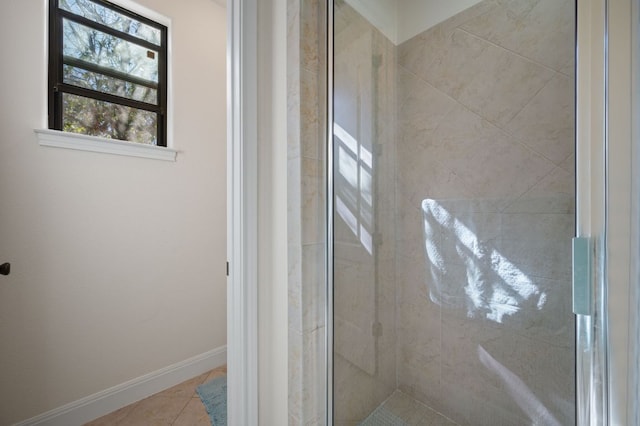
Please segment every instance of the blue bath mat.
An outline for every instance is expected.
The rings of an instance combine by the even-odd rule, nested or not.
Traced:
[[[215,378],[212,380],[197,387],[197,392],[204,405],[213,426],[227,426],[227,381],[226,375]]]

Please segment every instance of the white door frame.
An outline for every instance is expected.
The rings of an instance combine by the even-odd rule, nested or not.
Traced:
[[[257,232],[258,186],[257,160],[258,156],[257,131],[257,0],[227,0],[228,41],[227,46],[227,111],[228,115],[227,132],[227,255],[229,260],[227,284],[227,322],[228,380],[227,395],[228,425],[258,426],[258,290],[257,286],[258,250]]]

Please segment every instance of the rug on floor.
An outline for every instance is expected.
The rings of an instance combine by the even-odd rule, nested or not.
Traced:
[[[212,380],[197,387],[197,392],[204,405],[213,426],[227,426],[227,380],[226,375],[224,376],[217,377]]]

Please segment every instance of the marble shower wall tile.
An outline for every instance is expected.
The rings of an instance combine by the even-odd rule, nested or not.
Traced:
[[[301,71],[300,60],[299,38],[300,32],[300,0],[287,0],[287,157],[289,160],[301,156],[300,137],[301,122],[300,115],[301,102],[300,95],[300,75]]]
[[[456,104],[455,100],[400,66],[398,73],[398,147],[398,160],[403,164],[415,154],[417,149],[428,147],[432,142],[431,134]]]
[[[323,161],[304,157],[301,159],[302,199],[302,244],[318,244],[324,242],[325,218],[324,205],[325,201],[324,192],[324,165]]]
[[[559,164],[568,158],[575,151],[574,100],[574,79],[557,73],[548,83],[517,116],[506,125],[505,130],[534,150],[548,158],[556,164]]]
[[[553,76],[553,72],[544,67],[460,29],[456,29],[445,35],[442,31],[434,31],[434,40],[428,39],[426,43],[435,45],[428,65],[424,66],[417,60],[400,63],[421,78],[493,123],[501,127],[508,123]]]
[[[409,196],[398,190],[396,197],[396,226],[395,233],[396,241],[404,240],[412,236],[421,236],[424,231],[422,210],[421,209],[421,202],[413,202]]]
[[[399,296],[407,293],[408,289],[411,289],[414,295],[418,295],[424,298],[429,298],[429,292],[431,289],[431,278],[428,272],[429,266],[425,257],[425,248],[423,239],[419,234],[413,237],[407,237],[403,240],[398,240],[396,255],[396,281],[399,307],[402,307],[403,299]]]
[[[301,202],[302,198],[301,159],[301,103],[300,72],[301,68],[300,51],[300,0],[287,0],[287,219],[288,301],[288,387],[292,392],[288,392],[288,417],[290,426],[298,425],[302,414],[302,362],[303,358],[302,341],[302,303],[301,296],[302,274],[302,247],[301,243],[302,227],[302,215]]]
[[[304,377],[305,373],[303,369],[303,334],[299,332],[295,332],[290,329],[288,335],[288,404],[289,418],[299,419],[303,417],[303,400],[302,396],[304,384]],[[290,422],[289,426],[296,426],[300,423],[292,424]]]
[[[523,306],[522,313],[509,322],[505,322],[505,328],[509,328],[514,333],[527,338],[533,342],[537,341],[552,345],[558,348],[565,348],[565,352],[570,352],[574,346],[574,336],[575,322],[571,308],[572,304],[572,290],[565,280],[554,280],[537,277],[532,277],[532,281],[545,296],[544,303],[539,306]]]
[[[398,64],[408,69],[417,70],[422,69],[426,69],[437,56],[441,54],[446,45],[446,40],[456,28],[460,26],[469,20],[482,15],[492,9],[500,0],[485,0],[469,8],[439,24],[417,35],[398,46]]]
[[[320,48],[321,25],[320,21],[323,11],[320,7],[320,0],[299,0],[300,4],[300,16],[299,20],[300,30],[299,40],[300,54],[300,64],[301,68],[314,72],[320,71],[321,61],[322,63]]]
[[[372,326],[376,320],[376,307],[377,279],[375,275],[375,260],[367,250],[360,245],[348,245],[337,243],[335,247],[334,272],[334,349],[336,353],[341,355],[347,360],[373,376],[376,374],[377,355],[375,346],[376,338],[372,332]]]
[[[334,410],[335,414],[334,421],[335,424],[358,424],[364,419],[382,402],[396,389],[395,384],[389,385],[379,382],[376,378],[365,372],[339,355],[335,355],[334,360]]]
[[[462,89],[458,98],[461,103],[486,119],[500,127],[504,127],[552,77],[553,73],[546,69],[532,62],[517,56],[503,49],[489,45],[484,47],[484,52],[477,62],[468,65],[477,71],[468,84],[462,84]],[[436,66],[434,72],[448,72],[445,67]],[[459,34],[454,33],[454,37]]]
[[[302,208],[302,189],[301,166],[301,158],[296,156],[287,158],[287,194],[288,198],[287,209],[287,231],[288,247],[296,246],[299,253],[300,249],[302,234]],[[290,262],[289,269],[289,273],[297,271],[296,267],[292,269],[292,265]]]
[[[576,65],[575,56],[572,55],[571,59],[566,62],[559,71],[561,73],[571,78],[575,78],[576,71],[575,68]]]
[[[325,244],[311,244],[302,246],[302,276],[306,277],[302,290],[301,300],[304,308],[302,314],[302,331],[309,332],[325,326],[325,317],[326,293],[325,284],[326,280],[325,263],[325,252],[326,248]]]
[[[305,375],[303,383],[303,424],[308,425],[320,425],[324,424],[325,415],[326,387],[326,374],[325,369],[326,347],[325,328],[321,327],[303,334],[303,351],[304,357],[303,370]]]
[[[572,177],[575,176],[576,172],[575,163],[576,160],[575,153],[573,153],[565,160],[559,165],[562,169],[568,172]]]
[[[429,65],[417,67],[413,66],[409,62],[404,66],[419,77],[458,101],[465,89],[472,81],[475,75],[479,71],[473,64],[483,64],[483,54],[492,46],[484,41],[461,30],[456,29],[443,35],[439,32],[434,33],[435,40],[428,39],[424,41],[428,44],[434,44],[439,48],[430,55]],[[493,52],[497,52],[494,47]]]
[[[513,140],[510,136],[477,115],[461,106],[457,106],[443,121],[433,134],[434,141],[425,154],[431,158],[436,158],[471,188],[476,198],[487,198],[506,199],[520,196],[553,169],[554,165],[546,159]],[[511,176],[518,178],[504,178]]]
[[[453,29],[445,27],[441,24],[433,27],[418,35],[398,46],[398,65],[413,72],[422,74],[422,71],[427,69],[439,56],[443,55],[452,33]]]
[[[430,403],[438,399],[440,395],[439,381],[441,364],[440,351],[441,342],[440,325],[441,307],[431,299],[431,278],[427,273],[428,266],[424,252],[424,241],[421,233],[403,235],[404,239],[397,242],[396,254],[397,318],[397,358],[396,369],[400,388],[426,403]]]
[[[302,333],[303,329],[303,313],[302,290],[301,285],[288,285],[288,322],[289,334],[294,333]],[[298,244],[289,244],[288,249],[288,277],[291,282],[302,283],[302,247]]]
[[[426,297],[419,295],[409,298],[403,293],[402,302],[402,308],[398,312],[398,351],[399,355],[398,366],[400,370],[404,367],[420,368],[423,364],[438,361],[440,357],[441,343],[440,329],[441,325],[441,308]]]
[[[514,213],[502,215],[502,238],[499,249],[525,276],[538,277],[563,281],[570,286],[571,278],[571,237],[573,236],[574,222],[573,214]]]
[[[288,309],[289,323],[289,393],[288,398],[289,424],[320,425],[325,417],[325,396],[324,319],[324,257],[325,245],[324,241],[325,211],[324,176],[323,133],[325,109],[324,91],[319,88],[325,83],[322,76],[326,61],[323,48],[324,32],[322,25],[326,11],[324,2],[316,0],[289,0],[287,4],[287,69],[288,109],[287,113],[288,179],[288,260],[289,264],[288,289],[289,305]]]
[[[483,15],[466,22],[462,27],[468,31],[518,54],[558,71],[564,69],[574,52],[575,2],[571,0],[541,0],[537,1],[521,0],[504,2]]]
[[[556,403],[572,394],[573,348],[559,348],[551,344],[526,338],[499,327],[491,327],[466,318],[443,314],[443,325],[451,332],[443,333],[443,359],[442,384],[444,398],[441,403],[456,421],[463,425],[490,424],[572,424],[572,414],[565,413],[566,405]],[[462,381],[466,386],[460,387]]]
[[[343,37],[343,31],[347,30],[359,32],[366,31],[371,27],[370,23],[346,2],[343,0],[336,0],[334,3],[334,35],[337,37]]]
[[[321,109],[319,96],[320,88],[317,73],[302,68],[300,76],[301,99],[300,104],[301,123],[302,123],[300,136],[301,140],[301,155],[305,157],[319,160],[322,158],[320,125]]]
[[[445,312],[442,318],[442,328],[447,331],[442,333],[442,382],[453,386],[457,385],[469,393],[482,395],[487,401],[504,400],[505,396],[502,390],[501,383],[498,378],[486,371],[476,354],[478,346],[499,338],[502,331],[492,327],[487,327],[477,321]],[[466,410],[462,407],[453,410],[458,416]]]
[[[575,188],[574,175],[559,166],[546,176],[520,198],[506,208],[504,212],[511,213],[557,213],[572,214],[575,210]],[[568,232],[574,231],[569,228]]]
[[[290,420],[301,422],[294,424],[319,425],[323,423],[326,391],[324,377],[325,331],[324,326],[311,331],[300,333],[289,333],[289,392],[288,396]]]
[[[300,73],[298,68],[297,72],[293,71],[289,71],[287,77],[287,91],[288,95],[287,102],[287,157],[289,160],[300,157],[303,149],[300,145],[300,134],[302,125],[301,118]]]
[[[485,344],[478,348],[477,355],[486,371],[498,379],[508,395],[508,404],[521,411],[529,424],[574,424],[573,392],[574,384],[574,356],[573,347],[567,348],[541,342],[507,332],[502,334],[499,338]]]
[[[458,173],[432,155],[431,147],[423,149],[417,149],[411,159],[404,164],[400,162],[397,172],[397,189],[398,197],[404,198],[413,206],[419,207],[424,198],[471,198],[475,195],[471,185],[464,181]],[[398,146],[399,152],[405,149]]]
[[[377,351],[379,366],[377,373],[379,381],[386,390],[397,388],[396,364],[397,354],[397,343],[398,339],[397,332],[397,291],[395,279],[395,259],[379,261],[378,275],[379,285],[376,307],[378,311],[378,315],[377,320],[381,326],[378,341]]]

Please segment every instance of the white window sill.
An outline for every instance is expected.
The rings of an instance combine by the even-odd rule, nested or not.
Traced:
[[[168,161],[176,161],[177,151],[170,148],[123,141],[92,136],[78,134],[47,129],[34,129],[40,145],[44,146],[71,149],[85,151],[137,157]]]

